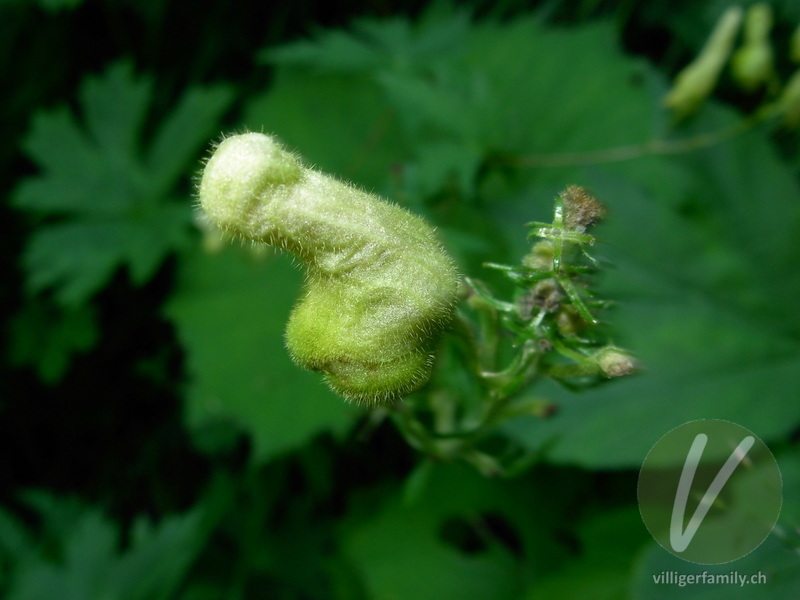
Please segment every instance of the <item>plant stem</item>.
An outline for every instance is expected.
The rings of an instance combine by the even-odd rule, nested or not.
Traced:
[[[689,138],[670,140],[654,140],[642,143],[590,151],[546,154],[533,154],[518,156],[498,157],[497,162],[502,165],[523,168],[538,168],[578,166],[626,161],[646,156],[680,154],[695,151],[717,145],[746,133],[774,115],[775,111],[771,105],[752,115],[719,130],[698,134]]]

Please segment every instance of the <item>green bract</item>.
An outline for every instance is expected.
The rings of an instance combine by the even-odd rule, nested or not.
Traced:
[[[231,234],[290,250],[308,269],[303,295],[293,310],[286,331],[286,343],[295,361],[303,366],[324,372],[332,388],[346,398],[371,405],[387,402],[416,389],[430,377],[433,343],[452,317],[459,280],[454,265],[437,240],[433,230],[424,220],[397,206],[309,168],[267,134],[249,133],[226,138],[218,145],[205,167],[199,187],[200,204],[211,221]]]

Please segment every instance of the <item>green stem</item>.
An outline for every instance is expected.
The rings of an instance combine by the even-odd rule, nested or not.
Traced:
[[[497,160],[499,164],[520,168],[538,168],[579,166],[618,162],[654,155],[670,155],[686,153],[717,145],[744,134],[775,115],[775,108],[769,105],[754,114],[720,130],[698,134],[688,138],[672,140],[654,140],[642,143],[590,151],[501,157]]]

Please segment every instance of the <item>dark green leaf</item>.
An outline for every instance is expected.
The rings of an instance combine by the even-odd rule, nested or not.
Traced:
[[[147,78],[137,78],[128,63],[117,63],[104,76],[86,79],[81,91],[84,126],[66,109],[38,113],[24,146],[43,171],[39,176],[27,179],[16,190],[13,201],[20,208],[61,220],[43,223],[31,237],[24,259],[30,289],[36,291],[55,286],[57,299],[66,306],[81,303],[102,287],[120,266],[129,266],[134,283],[141,284],[151,277],[165,256],[184,242],[191,214],[190,201],[174,202],[170,197],[191,159],[195,157],[232,95],[227,89],[191,89],[158,132],[152,147],[143,153],[142,130],[152,99],[152,83]]]
[[[41,379],[47,383],[54,383],[61,379],[67,369],[72,355],[89,349],[96,343],[99,336],[95,312],[88,306],[82,306],[75,309],[62,309],[52,306],[41,300],[30,300],[12,322],[10,348],[10,357],[13,364],[32,366],[36,368]]]
[[[328,390],[318,374],[304,371],[291,362],[283,342],[283,332],[291,306],[299,293],[301,274],[281,258],[257,259],[231,249],[216,255],[198,254],[185,256],[181,263],[176,291],[166,307],[167,316],[176,324],[179,337],[186,351],[191,382],[189,386],[185,418],[191,428],[197,429],[214,420],[231,420],[253,436],[254,459],[260,461],[297,447],[319,432],[329,430],[341,432],[359,412],[350,407]]]

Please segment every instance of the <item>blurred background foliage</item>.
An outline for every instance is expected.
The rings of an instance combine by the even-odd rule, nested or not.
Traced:
[[[548,599],[795,598],[800,596],[798,426],[800,422],[799,152],[797,131],[767,125],[706,148],[670,153],[652,151],[651,140],[686,139],[740,122],[771,92],[740,92],[724,74],[713,100],[679,124],[661,106],[672,77],[697,54],[729,0],[535,0],[475,1],[466,5],[385,0],[273,3],[100,0],[1,0],[0,54],[3,60],[0,262],[3,360],[0,364],[0,596],[10,600],[69,599]],[[338,400],[317,377],[290,364],[281,335],[301,277],[288,258],[224,243],[193,219],[193,178],[210,141],[224,131],[272,131],[319,168],[392,198],[434,222],[463,272],[501,286],[482,262],[516,262],[526,251],[524,222],[549,219],[554,194],[570,183],[587,186],[610,208],[597,252],[614,265],[602,279],[602,294],[618,302],[610,317],[616,342],[632,350],[645,366],[641,375],[579,394],[551,385],[535,390],[559,406],[555,416],[519,418],[500,432],[531,452],[530,468],[513,479],[488,479],[459,465],[433,464],[409,449],[390,423]],[[772,447],[783,470],[785,501],[779,525],[764,545],[741,562],[717,570],[768,573],[768,586],[708,589],[653,585],[651,574],[693,568],[664,552],[645,531],[635,503],[636,473],[649,447],[672,427],[696,418],[726,418],[753,430]],[[790,78],[789,38],[800,21],[800,2],[772,0],[777,77]],[[459,385],[452,361],[442,379]],[[606,150],[634,145],[623,159]]]

